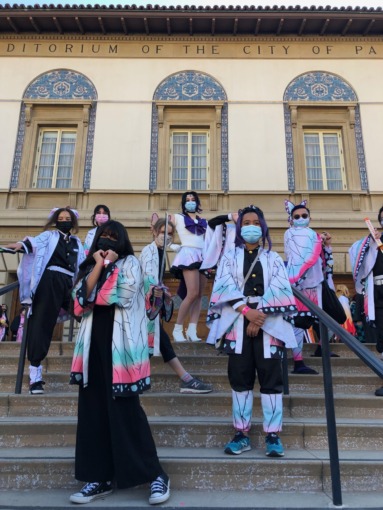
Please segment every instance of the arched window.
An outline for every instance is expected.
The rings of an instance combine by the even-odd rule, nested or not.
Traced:
[[[183,191],[187,189],[204,190],[228,190],[228,110],[226,93],[221,85],[212,77],[204,73],[193,71],[183,71],[167,77],[157,88],[153,96],[150,172],[150,190],[178,190]]]
[[[90,184],[96,111],[97,92],[94,86],[88,78],[80,73],[70,70],[59,69],[42,74],[29,84],[24,93],[21,108],[16,147],[10,184],[10,188],[63,189],[88,189]]]
[[[284,95],[284,109],[288,178],[290,192],[307,190],[316,191],[339,191],[368,190],[368,185],[359,108],[357,96],[352,87],[340,77],[330,73],[317,71],[300,75],[289,84]]]

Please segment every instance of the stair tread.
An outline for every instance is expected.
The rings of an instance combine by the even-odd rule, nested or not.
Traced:
[[[29,447],[25,448],[2,448],[0,452],[0,462],[10,460],[57,460],[74,459],[74,447]],[[159,457],[163,460],[182,459],[183,462],[194,462],[198,460],[208,462],[229,462],[234,457],[226,455],[223,451],[223,448],[175,447],[157,447]],[[329,460],[329,454],[328,450],[286,449],[284,458],[280,459],[270,458],[266,457],[263,449],[258,449],[255,448],[235,458],[235,462],[242,462],[247,463],[255,460],[274,463],[277,462],[291,462],[295,463],[298,460],[304,462],[320,462]],[[380,451],[362,450],[339,450],[339,459],[344,462],[374,462],[383,465],[383,459]]]

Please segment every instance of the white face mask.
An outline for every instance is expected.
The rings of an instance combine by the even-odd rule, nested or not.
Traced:
[[[383,219],[381,219],[380,223],[383,228]]]

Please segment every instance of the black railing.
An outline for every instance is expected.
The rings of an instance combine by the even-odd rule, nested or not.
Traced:
[[[20,346],[20,350],[16,380],[15,389],[15,394],[21,394],[22,382],[24,371],[27,342],[26,342],[28,323],[28,310],[26,310],[24,321],[23,332],[23,336],[22,341]],[[18,288],[20,282],[16,281],[12,283],[5,286],[0,289],[0,296],[4,295]]]
[[[320,325],[320,335],[322,350],[322,361],[324,390],[328,439],[333,502],[334,506],[342,507],[342,499],[339,458],[336,425],[335,410],[332,377],[330,345],[329,340],[329,329],[338,336],[344,344],[348,347],[370,368],[380,377],[383,378],[383,366],[380,360],[354,337],[344,329],[324,311],[298,290],[293,287],[293,292],[296,298],[300,301],[319,319]]]

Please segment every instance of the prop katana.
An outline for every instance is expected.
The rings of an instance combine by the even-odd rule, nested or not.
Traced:
[[[375,229],[372,224],[372,223],[369,218],[365,218],[364,220],[369,230],[372,237],[376,243],[378,247],[382,252],[383,250],[383,244],[380,239],[376,239],[375,234]]]

